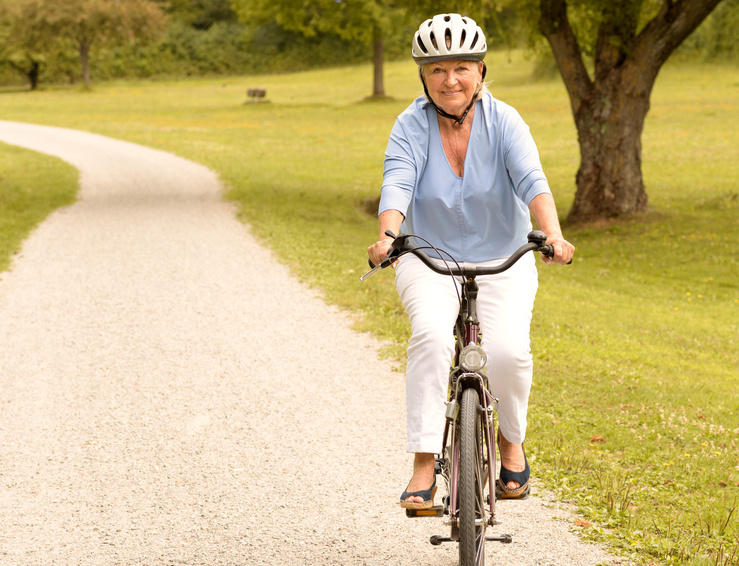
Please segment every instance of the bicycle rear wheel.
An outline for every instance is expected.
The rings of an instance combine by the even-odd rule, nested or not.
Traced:
[[[481,420],[478,416],[479,396],[475,389],[469,388],[463,391],[460,407],[459,435],[460,447],[459,474],[459,515],[458,519],[459,531],[459,544],[460,566],[484,566],[485,522],[485,510],[483,461],[484,437]]]

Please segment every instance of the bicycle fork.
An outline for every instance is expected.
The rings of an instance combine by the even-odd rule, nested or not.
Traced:
[[[462,374],[456,381],[460,389],[458,394],[450,395],[450,400],[447,404],[446,421],[443,439],[444,452],[436,460],[435,470],[437,475],[441,475],[445,482],[448,494],[443,499],[444,505],[427,510],[429,516],[449,516],[445,523],[451,527],[451,535],[447,537],[437,535],[431,536],[429,542],[433,545],[439,545],[445,542],[459,542],[458,519],[458,500],[459,440],[456,435],[458,422],[459,404],[457,400],[465,387],[459,384],[466,382],[473,378],[483,384],[483,376],[476,374]],[[480,404],[477,409],[480,416],[483,450],[487,452],[487,469],[480,480],[488,483],[488,497],[489,513],[487,518],[475,521],[486,522],[490,527],[500,523],[495,520],[495,507],[494,486],[496,470],[494,412],[497,401],[484,386],[479,386]],[[485,541],[511,543],[513,538],[509,533],[499,535],[485,535]],[[451,433],[453,442],[447,444]]]

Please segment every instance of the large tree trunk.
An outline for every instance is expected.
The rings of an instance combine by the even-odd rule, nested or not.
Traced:
[[[576,178],[577,190],[574,202],[567,219],[572,222],[582,222],[634,213],[644,212],[647,207],[647,198],[641,172],[641,137],[645,118],[649,108],[649,97],[653,84],[648,75],[629,72],[628,68],[612,72],[604,84],[596,85],[592,96],[580,106],[574,116],[577,128],[581,155],[581,163]]]
[[[384,48],[382,32],[378,25],[376,23],[373,28],[373,65],[374,69],[373,86],[373,97],[378,98],[385,97],[384,78]]]
[[[590,76],[583,61],[580,46],[568,19],[567,0],[540,0],[540,30],[549,42],[567,89],[578,133],[581,152],[581,164],[576,177],[577,189],[573,206],[567,219],[572,222],[585,222],[646,211],[647,199],[641,171],[641,136],[652,89],[660,68],[676,48],[710,13],[721,0],[664,0],[658,13],[637,35],[641,3],[637,0],[603,6],[595,49],[594,76]]]

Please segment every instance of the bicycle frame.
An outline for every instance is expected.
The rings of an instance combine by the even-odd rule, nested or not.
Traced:
[[[449,378],[449,393],[441,456],[442,460],[448,445],[451,460],[447,475],[442,474],[447,484],[447,489],[450,496],[448,512],[453,527],[452,540],[457,540],[455,531],[458,514],[458,480],[459,462],[458,415],[459,405],[464,389],[471,387],[477,390],[481,406],[483,433],[482,443],[487,454],[483,454],[483,465],[487,466],[489,502],[487,515],[485,522],[489,525],[493,525],[495,513],[494,479],[496,467],[495,446],[495,428],[494,412],[497,401],[488,390],[487,377],[482,371],[468,372],[461,369],[459,361],[460,352],[469,345],[480,346],[480,329],[476,311],[476,302],[478,289],[475,276],[471,275],[463,280],[460,309],[456,323],[455,330],[457,341],[453,365]]]

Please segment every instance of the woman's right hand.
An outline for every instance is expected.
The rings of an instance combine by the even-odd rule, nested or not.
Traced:
[[[382,212],[379,216],[379,240],[368,248],[368,254],[371,262],[376,266],[380,264],[387,256],[395,239],[385,234],[388,229],[394,234],[398,234],[405,216],[400,212],[394,209],[390,209]],[[398,263],[393,262],[393,267]]]
[[[368,247],[367,251],[368,251],[369,258],[373,265],[377,266],[385,259],[390,251],[393,242],[393,238],[385,237],[374,244]]]

